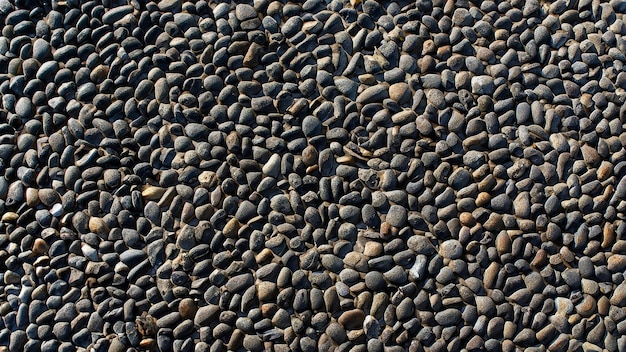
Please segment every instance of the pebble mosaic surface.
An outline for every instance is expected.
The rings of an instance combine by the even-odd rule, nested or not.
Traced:
[[[0,351],[373,351],[626,351],[626,71],[626,1],[571,0],[543,1],[416,0],[376,1],[371,0],[241,1],[0,0]]]

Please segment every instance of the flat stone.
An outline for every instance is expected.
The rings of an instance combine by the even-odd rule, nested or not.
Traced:
[[[462,313],[457,309],[453,308],[449,308],[438,312],[435,315],[435,321],[439,324],[445,326],[452,326],[458,323],[461,319]]]
[[[245,4],[238,4],[235,9],[235,16],[236,16],[238,20],[243,21],[248,20],[253,18],[257,18],[257,13],[255,9],[251,5]]]
[[[123,6],[118,6],[111,9],[105,12],[102,18],[103,23],[108,24],[113,24],[121,19],[125,16],[133,12],[133,7],[130,5],[121,5]]]
[[[358,329],[363,327],[363,323],[365,319],[365,314],[362,310],[358,309],[346,311],[338,318],[338,323],[342,325],[347,329],[353,330],[354,329]]]
[[[365,104],[373,102],[381,101],[389,97],[389,90],[387,85],[379,84],[366,89],[358,95],[357,99],[357,103]]]
[[[448,240],[441,243],[439,251],[440,255],[445,258],[452,259],[457,259],[461,257],[463,253],[463,247],[461,243],[457,240],[451,239],[453,240]]]
[[[492,77],[484,75],[479,75],[481,76],[476,76],[472,77],[471,82],[472,93],[479,95],[491,95],[494,93],[495,89],[494,81]]]

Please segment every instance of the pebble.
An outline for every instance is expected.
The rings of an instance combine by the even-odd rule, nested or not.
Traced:
[[[347,329],[351,330],[358,329],[363,327],[363,323],[365,319],[365,315],[363,311],[358,309],[353,309],[355,310],[344,311],[338,319],[338,323],[345,327]]]
[[[386,215],[385,221],[391,225],[397,227],[403,227],[407,220],[407,213],[406,208],[399,205],[391,205]]]
[[[463,253],[463,247],[458,240],[448,240],[441,243],[440,250],[440,254],[443,258],[452,259],[457,259],[461,257]]]
[[[461,318],[461,312],[458,310],[453,308],[449,308],[439,312],[435,314],[435,321],[439,324],[446,326],[451,326],[456,324]]]
[[[222,2],[162,0],[145,4],[135,2],[0,1],[0,170],[0,256],[5,267],[0,278],[2,294],[0,344],[10,351],[137,350],[187,351],[212,350],[489,350],[622,350],[626,299],[622,213],[625,197],[622,109],[625,98],[623,4],[557,1],[544,5],[539,2],[389,1]]]
[[[120,20],[125,16],[133,11],[133,7],[130,5],[124,5],[122,6],[118,6],[104,13],[102,20],[105,24],[112,24]]]
[[[494,93],[495,89],[494,81],[492,77],[483,75],[479,75],[481,76],[476,76],[472,77],[471,82],[472,93],[479,95],[491,95]]]

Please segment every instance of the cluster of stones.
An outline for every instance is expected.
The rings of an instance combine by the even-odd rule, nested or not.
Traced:
[[[625,1],[501,1],[435,0],[178,1],[0,0],[0,346],[7,351],[315,351],[578,351],[626,351],[626,131],[626,55]]]

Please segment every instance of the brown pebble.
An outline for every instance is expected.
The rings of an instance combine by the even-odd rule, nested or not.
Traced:
[[[213,188],[217,183],[218,181],[217,177],[215,173],[216,172],[208,171],[204,171],[198,176],[198,180],[202,187],[209,189]]]
[[[510,253],[512,245],[511,243],[511,239],[506,231],[500,231],[495,240],[495,246],[497,251],[500,256],[504,255],[502,254]]]
[[[477,207],[481,207],[485,206],[489,203],[491,199],[491,195],[489,193],[485,192],[480,192],[482,193],[479,193],[476,199],[476,205]]]
[[[489,289],[494,287],[495,284],[500,270],[500,266],[497,262],[493,262],[485,269],[484,276],[484,280],[483,280],[485,287]]]
[[[459,219],[462,225],[471,227],[471,226],[475,225],[476,221],[472,213],[468,212],[464,212],[459,215]]]
[[[264,248],[260,253],[256,255],[255,259],[258,265],[259,264],[263,264],[268,262],[272,260],[274,255],[272,251],[268,248]]]
[[[151,338],[145,338],[147,339],[142,339],[139,344],[140,346],[140,347],[150,350],[152,349],[155,343],[155,340]]]
[[[407,101],[411,96],[411,92],[410,92],[408,84],[404,82],[400,82],[391,85],[389,89],[389,98],[399,103],[403,103]]]
[[[143,189],[142,194],[142,196],[148,200],[155,200],[153,201],[159,200],[166,190],[165,188],[153,186],[147,186]]]
[[[626,255],[616,254],[612,254],[607,260],[607,267],[610,272],[620,272],[624,271],[625,268],[626,270]]]
[[[584,297],[582,301],[576,305],[576,312],[582,316],[583,317],[587,318],[594,314],[597,310],[597,303],[595,299],[590,295],[584,293]]]
[[[270,318],[278,311],[278,307],[276,304],[272,303],[266,303],[261,305],[261,312],[263,317]]]
[[[29,207],[35,207],[40,203],[39,194],[38,190],[34,188],[27,188],[25,193],[26,203]]]
[[[548,262],[547,252],[543,249],[539,249],[535,255],[535,256],[531,263],[531,266],[537,268],[543,268]]]
[[[365,313],[361,310],[355,309],[344,312],[337,321],[347,329],[353,330],[354,329],[358,329],[362,328],[363,322],[365,318]]]
[[[606,249],[606,248],[610,248],[615,242],[616,241],[615,228],[613,225],[608,222],[606,222],[603,228],[603,240],[601,246]]]
[[[237,219],[233,217],[227,222],[222,231],[223,235],[228,238],[236,238],[241,225]]]
[[[308,145],[302,152],[302,159],[303,163],[307,166],[312,166],[316,164],[317,164],[318,158],[318,152],[314,146]]]
[[[145,337],[148,336],[155,336],[158,330],[157,324],[157,320],[148,313],[144,311],[141,316],[138,317],[135,322],[137,327],[138,332]]]
[[[606,296],[602,296],[598,299],[597,304],[597,309],[599,314],[605,316],[609,313],[610,303],[610,299]]]
[[[259,300],[264,301],[271,301],[275,299],[278,293],[277,285],[275,283],[267,281],[263,281],[257,284],[257,293]]]
[[[387,236],[391,235],[393,230],[393,226],[386,222],[383,222],[381,225],[381,234]]]
[[[363,254],[369,257],[375,257],[381,255],[383,252],[383,246],[382,244],[378,242],[370,241],[365,244],[365,248],[364,249]]]
[[[7,212],[3,214],[1,220],[3,222],[12,222],[16,221],[19,217],[19,214],[18,214],[14,212]]]
[[[613,165],[609,162],[605,160],[606,161],[602,161],[601,165],[598,167],[597,172],[597,177],[599,181],[603,181],[610,177],[613,173]]]
[[[89,230],[94,233],[104,235],[104,234],[108,234],[110,230],[108,226],[104,221],[102,218],[96,217],[91,217],[89,221]]]
[[[502,215],[494,213],[492,213],[489,217],[487,221],[483,224],[483,228],[488,231],[494,232],[502,230],[504,228],[504,224],[502,219]]]
[[[49,247],[47,243],[42,239],[40,238],[36,238],[34,242],[33,241],[32,252],[33,254],[39,256],[44,254],[47,253]]]
[[[107,76],[109,72],[109,66],[105,65],[97,65],[93,70],[90,75],[90,79],[97,81],[104,80]]]
[[[195,303],[193,299],[189,298],[185,298],[180,301],[178,308],[180,314],[183,319],[192,319],[194,318],[198,308],[196,303]]]

